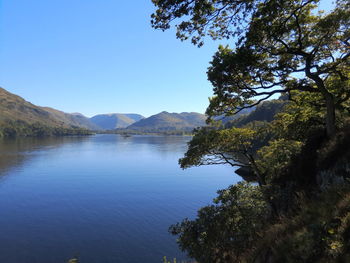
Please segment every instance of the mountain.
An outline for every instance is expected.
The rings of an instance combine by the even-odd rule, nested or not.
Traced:
[[[100,129],[99,128],[99,127],[90,121],[90,119],[79,113],[71,113],[73,114],[63,112],[52,108],[47,107],[43,107],[41,108],[49,112],[53,118],[54,118],[62,123],[67,124],[71,126],[85,128],[92,130]]]
[[[221,115],[219,116],[214,117],[214,120],[221,120],[223,124],[225,124],[229,122],[233,121],[243,116],[249,115],[250,113],[256,109],[256,107],[251,107],[253,108],[247,108],[234,115],[230,116]]]
[[[3,132],[8,127],[20,134],[32,134],[34,130],[47,129],[58,128],[70,129],[73,128],[83,128],[91,130],[111,130],[119,128],[126,128],[138,131],[190,131],[196,127],[205,125],[206,116],[202,114],[193,112],[189,113],[185,112],[181,113],[169,113],[165,111],[145,119],[142,115],[136,114],[121,114],[117,113],[109,114],[102,114],[89,118],[79,113],[74,113],[70,114],[52,108],[37,106],[16,95],[9,92],[0,87],[0,128]]]
[[[138,121],[144,118],[142,115],[136,114],[125,114],[113,113],[111,114],[103,114],[97,115],[91,118],[90,117],[90,122],[99,127],[99,129],[106,130],[110,130],[118,128],[125,128]]]
[[[16,95],[9,92],[2,88],[0,88],[0,124],[3,124],[11,122],[21,122],[26,124],[30,124],[39,123],[42,125],[53,127],[73,128],[75,127],[91,129],[97,129],[97,126],[90,122],[88,118],[80,114],[71,114],[65,113],[61,111],[46,107],[37,106],[31,103]]]
[[[283,107],[286,105],[287,101],[282,98],[278,99],[276,99],[263,102],[247,114],[238,115],[238,117],[225,123],[224,123],[227,128],[232,127],[242,127],[247,124],[250,123],[257,121],[271,122],[274,119],[275,115],[282,111]]]
[[[127,127],[127,129],[134,130],[149,132],[156,131],[165,131],[184,130],[189,131],[196,127],[205,125],[206,116],[203,114],[193,112],[187,113],[188,112],[178,113],[171,113],[164,111],[162,112],[151,116],[147,118],[142,119]]]
[[[9,92],[2,88],[0,88],[0,123],[3,123],[7,121],[23,121],[29,123],[29,124],[39,122],[44,122],[48,125],[60,125],[59,121],[52,117],[50,113],[42,108],[32,104],[26,101],[22,98]]]

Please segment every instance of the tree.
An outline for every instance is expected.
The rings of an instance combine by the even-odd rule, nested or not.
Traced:
[[[244,183],[239,183],[236,185],[232,186],[227,189],[218,191],[218,196],[214,201],[214,205],[205,206],[199,210],[197,219],[191,220],[186,219],[179,223],[170,227],[170,231],[174,234],[179,236],[179,243],[182,250],[190,251],[188,255],[203,263],[222,262],[239,262],[247,249],[251,248],[254,240],[259,234],[265,224],[269,214],[268,206],[259,187]]]
[[[185,153],[185,157],[179,160],[179,162],[182,168],[186,168],[192,166],[208,165],[227,164],[233,167],[248,167],[253,169],[256,181],[261,185],[265,185],[265,179],[255,161],[255,154],[256,150],[266,136],[264,129],[266,127],[259,127],[259,129],[243,128],[217,129],[209,127],[203,127],[196,130],[195,135],[189,143],[188,151]]]
[[[350,3],[345,0],[338,0],[335,8],[329,13],[316,13],[315,9],[320,0],[294,0],[290,1],[276,0],[255,1],[251,0],[208,0],[204,1],[194,0],[152,0],[158,9],[152,16],[152,23],[153,27],[165,30],[169,28],[173,20],[181,19],[177,26],[177,37],[184,41],[190,37],[194,44],[201,46],[207,34],[214,39],[236,37],[235,49],[221,46],[215,55],[208,70],[208,78],[214,86],[214,97],[210,99],[210,104],[207,110],[208,116],[215,116],[223,114],[231,115],[256,105],[278,93],[289,93],[294,90],[311,92],[321,94],[326,106],[325,123],[328,136],[333,136],[336,129],[335,111],[337,104],[350,98],[350,90],[343,90],[342,94],[332,92],[327,83],[328,78],[339,78],[338,89],[342,90],[343,83],[349,81],[350,63]]]
[[[259,158],[257,159],[256,164],[259,167],[260,171],[264,176],[265,180],[269,183],[277,178],[281,175],[284,174],[290,165],[291,158],[299,153],[303,144],[299,141],[290,140],[282,139],[270,141],[268,146],[265,146],[259,149],[257,153]]]
[[[332,159],[333,170],[339,164],[338,157],[346,163],[349,157],[347,140],[341,140],[343,145],[335,148],[338,152],[328,149],[338,138],[334,136],[337,127],[342,129],[347,138],[345,116],[349,117],[350,101],[350,1],[338,0],[334,9],[327,13],[319,13],[315,11],[320,0],[152,0],[158,8],[152,17],[153,27],[167,30],[173,21],[177,19],[177,37],[183,40],[191,38],[193,44],[201,46],[208,35],[214,39],[233,38],[236,42],[233,48],[221,46],[214,56],[207,74],[214,87],[214,95],[207,110],[211,126],[196,130],[184,158],[180,159],[181,168],[200,165],[221,164],[249,168],[247,177],[254,177],[259,185],[240,183],[218,192],[219,196],[212,205],[200,209],[196,219],[183,221],[170,229],[172,233],[179,236],[178,244],[199,262],[332,262],[345,257],[349,247],[343,240],[348,240],[334,231],[340,225],[339,232],[349,234],[349,213],[332,208],[342,196],[349,196],[349,182],[342,180],[345,169],[331,172],[329,163],[320,165],[327,156]],[[260,118],[257,109],[254,116],[234,120],[224,126],[216,125],[217,116],[232,115],[257,106],[280,92],[289,99],[269,117]],[[337,178],[344,186],[344,192],[338,192],[340,185],[334,184],[336,195],[324,188],[317,179],[323,172]],[[318,200],[324,190],[324,200],[331,200],[330,206]],[[340,205],[349,208],[348,201],[342,200]],[[339,215],[346,215],[341,223]],[[332,210],[338,211],[329,217]]]

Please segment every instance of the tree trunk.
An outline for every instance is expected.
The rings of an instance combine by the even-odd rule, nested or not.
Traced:
[[[310,72],[310,61],[311,60],[307,59],[306,65],[306,76],[313,80],[315,83],[320,92],[323,96],[325,100],[326,106],[326,117],[325,115],[326,128],[327,136],[330,138],[334,136],[336,131],[335,116],[335,108],[334,99],[333,95],[329,92],[325,86],[324,82],[319,75]]]
[[[326,106],[326,117],[325,115],[326,128],[327,136],[330,138],[334,136],[336,131],[335,114],[335,109],[334,98],[332,94],[327,90],[322,79],[318,76],[317,75],[314,79],[318,88],[323,96],[325,100]]]
[[[326,106],[327,111],[326,114],[326,125],[327,135],[328,137],[332,137],[334,136],[336,131],[335,116],[335,107],[333,97],[333,95],[329,93],[325,96]]]

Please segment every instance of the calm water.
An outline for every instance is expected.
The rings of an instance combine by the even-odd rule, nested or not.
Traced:
[[[198,208],[211,202],[217,190],[226,187],[239,179],[229,167],[220,166],[192,168],[184,171],[178,167],[177,161],[186,149],[186,143],[190,137],[134,136],[125,138],[117,135],[98,135],[89,137],[73,137],[42,139],[23,139],[0,141],[0,262],[13,263],[64,263],[71,257],[78,255],[83,263],[122,263],[161,262],[162,256],[185,258],[177,247],[175,240],[167,231],[170,225],[186,217],[193,218]]]

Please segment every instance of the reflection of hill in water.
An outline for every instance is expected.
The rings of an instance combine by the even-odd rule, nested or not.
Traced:
[[[4,175],[6,172],[12,168],[17,167],[30,158],[35,156],[35,153],[43,149],[47,149],[60,147],[68,143],[81,142],[89,138],[85,137],[49,137],[47,138],[27,138],[5,139],[0,139],[0,175]]]
[[[39,151],[54,149],[69,144],[93,143],[104,147],[104,145],[111,147],[117,146],[122,153],[124,148],[136,147],[140,149],[140,150],[151,147],[157,151],[162,155],[166,155],[174,152],[181,153],[186,152],[186,142],[190,140],[190,137],[186,136],[135,136],[125,137],[117,135],[95,135],[97,136],[77,137],[59,137],[35,138],[0,139],[0,175],[3,175],[11,169],[17,167],[22,166],[24,162],[36,156]]]
[[[134,135],[125,137],[120,135],[110,134],[102,134],[91,137],[90,142],[91,142],[100,146],[113,147],[117,146],[119,151],[132,147],[138,147],[139,149],[152,148],[152,151],[155,150],[162,154],[178,152],[184,153],[187,147],[186,144],[190,139],[190,136],[180,136],[146,135]]]
[[[187,147],[186,144],[190,139],[192,137],[186,136],[149,136],[145,135],[147,136],[133,136],[125,138],[122,138],[126,141],[130,140],[129,141],[134,144],[139,145],[145,145],[154,147],[158,151],[163,154],[165,154],[169,152],[185,152]]]

